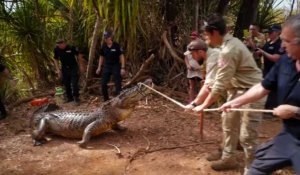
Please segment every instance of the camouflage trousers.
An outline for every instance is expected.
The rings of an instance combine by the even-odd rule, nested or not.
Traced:
[[[236,112],[231,112],[227,113],[223,112],[222,115],[222,119],[223,141],[223,146],[222,159],[231,157],[236,153],[238,141],[239,139],[245,154],[245,168],[248,168],[254,158],[254,154],[257,146],[258,128],[261,122],[262,117],[262,113],[244,112],[240,112],[234,111]],[[227,91],[227,101],[234,99],[246,92],[246,88],[242,90],[231,90]],[[241,108],[246,108],[261,109],[264,104],[262,99],[260,101],[242,106]]]

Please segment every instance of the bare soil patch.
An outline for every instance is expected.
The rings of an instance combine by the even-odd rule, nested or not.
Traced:
[[[27,104],[24,104],[14,109],[7,119],[0,121],[0,175],[95,175],[181,175],[219,175],[223,174],[234,175],[240,174],[240,170],[221,172],[213,171],[210,167],[210,163],[205,159],[205,155],[217,148],[221,140],[221,122],[219,113],[206,113],[204,120],[204,140],[200,141],[198,121],[197,117],[182,112],[182,110],[169,102],[159,98],[151,98],[148,102],[142,101],[137,107],[133,115],[121,124],[127,127],[128,131],[120,132],[109,131],[97,137],[91,139],[86,150],[81,148],[76,144],[78,140],[59,137],[51,135],[48,142],[42,146],[34,147],[31,140],[29,124],[29,115],[34,109]],[[260,132],[260,142],[264,141],[272,137],[279,132],[281,125],[280,120],[264,120]],[[94,108],[100,105],[99,99],[91,103],[87,103],[96,97],[90,97],[89,99],[85,99],[79,107],[79,109],[89,109]],[[74,109],[75,107],[71,104],[65,104],[61,106],[65,109]],[[239,157],[242,167],[243,159],[243,153],[239,152]]]

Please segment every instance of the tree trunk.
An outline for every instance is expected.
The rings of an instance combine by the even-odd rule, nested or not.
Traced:
[[[243,35],[243,30],[248,28],[250,24],[256,21],[257,13],[259,2],[259,0],[243,0],[238,16],[234,33],[234,36],[239,37],[237,38],[242,39]]]
[[[292,1],[292,2],[290,11],[289,16],[292,16],[293,8],[294,8],[295,0]]]
[[[226,10],[230,0],[220,0],[216,10],[216,14],[217,13],[223,16]]]
[[[195,12],[195,30],[198,31],[199,31],[199,4],[200,6],[199,0],[196,0],[196,4],[194,5],[196,5]]]
[[[99,11],[96,3],[95,0],[93,0],[94,10],[96,14],[96,20],[95,24],[92,38],[91,45],[89,52],[90,53],[89,56],[87,69],[85,85],[84,86],[83,91],[84,93],[87,89],[88,84],[88,80],[91,79],[92,75],[94,59],[95,59],[95,55],[97,43],[97,38],[100,28],[100,22],[101,24],[100,18]]]

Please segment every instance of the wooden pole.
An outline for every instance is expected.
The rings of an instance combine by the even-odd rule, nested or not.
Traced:
[[[202,113],[199,113],[199,125],[200,135],[200,139],[203,140],[203,133],[204,119],[203,121],[204,117],[204,112],[200,112]]]

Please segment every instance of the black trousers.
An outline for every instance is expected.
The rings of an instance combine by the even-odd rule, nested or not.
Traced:
[[[291,134],[284,129],[282,132],[277,135],[274,139],[263,144],[257,149],[255,155],[255,159],[252,164],[249,168],[247,175],[268,175],[275,171],[284,167],[292,165],[297,175],[300,175],[300,140],[296,138]]]
[[[67,98],[70,100],[74,99],[74,97],[79,97],[79,90],[78,83],[79,79],[78,68],[77,66],[73,67],[63,67],[62,70],[62,79],[65,89]]]
[[[102,92],[104,100],[105,101],[109,100],[108,90],[108,86],[107,85],[110,80],[112,74],[114,78],[115,88],[115,95],[116,95],[120,94],[121,88],[121,83],[122,79],[121,74],[121,67],[118,63],[118,65],[104,65],[103,69],[102,78],[102,84],[101,82],[102,88]]]
[[[0,118],[2,118],[6,117],[7,113],[4,105],[1,99],[0,100]]]

